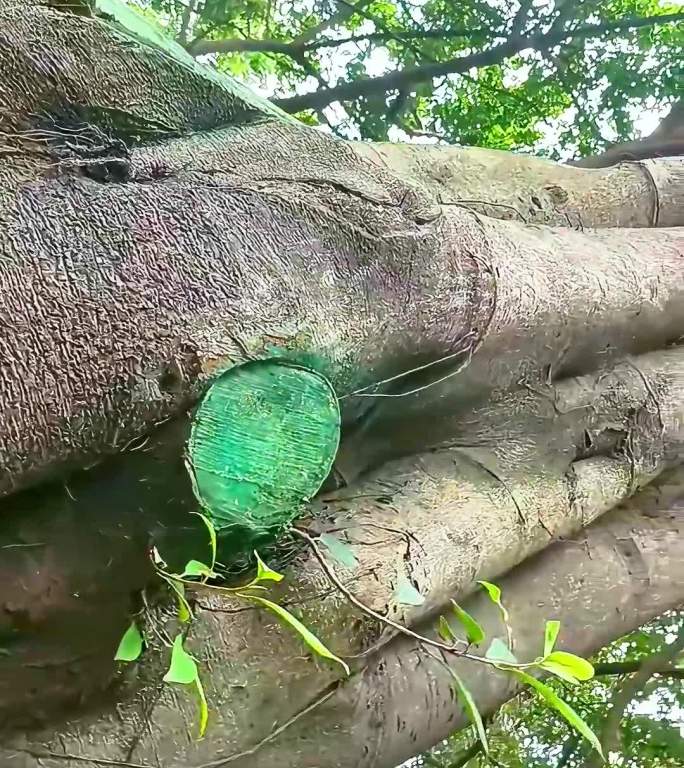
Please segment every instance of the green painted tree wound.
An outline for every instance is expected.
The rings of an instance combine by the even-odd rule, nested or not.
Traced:
[[[246,549],[255,538],[280,529],[294,519],[302,503],[315,495],[330,472],[339,445],[340,417],[338,401],[330,382],[316,371],[281,360],[267,359],[247,363],[231,369],[217,377],[200,403],[193,419],[188,447],[188,457],[195,479],[197,494],[217,530],[236,529],[232,532],[243,537]]]

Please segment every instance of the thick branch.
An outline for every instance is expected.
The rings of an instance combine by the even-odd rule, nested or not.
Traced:
[[[294,636],[257,611],[220,613],[231,606],[213,598],[193,629],[191,646],[200,659],[211,708],[211,724],[207,737],[199,743],[187,739],[187,726],[194,718],[195,702],[181,690],[155,690],[167,661],[149,654],[139,672],[144,686],[137,697],[118,704],[116,715],[107,712],[29,737],[21,734],[16,742],[4,738],[5,760],[24,754],[26,768],[39,764],[26,754],[66,753],[149,764],[157,753],[163,764],[218,766],[232,755],[248,751],[246,758],[234,761],[238,768],[290,767],[394,766],[464,725],[467,718],[454,699],[449,675],[431,656],[423,654],[410,638],[397,638],[380,653],[361,662],[354,676],[328,696],[337,673],[302,657],[302,646]],[[682,595],[683,523],[674,478],[670,477],[649,514],[643,515],[635,504],[588,529],[579,541],[559,543],[500,581],[520,658],[534,658],[538,653],[545,619],[562,619],[561,647],[587,656],[605,643],[679,603]],[[494,710],[516,691],[510,679],[468,662],[452,660],[484,714]],[[317,603],[303,603],[305,619],[329,642],[334,639],[337,612],[332,601],[332,613]],[[490,637],[500,634],[499,614],[487,599],[477,595],[465,605],[483,623]],[[270,741],[267,737],[299,711],[321,701]],[[139,726],[146,710],[152,719],[149,728]],[[62,759],[63,768],[78,768],[77,763]],[[360,623],[356,632],[365,634],[369,629]],[[307,566],[301,563],[295,571],[303,575]]]
[[[453,29],[443,29],[407,30],[399,30],[392,32],[376,32],[340,38],[329,38],[302,43],[299,38],[290,42],[275,40],[235,39],[198,40],[187,47],[193,56],[217,53],[225,53],[243,51],[263,51],[284,54],[296,59],[305,53],[323,48],[331,48],[351,43],[368,42],[385,42],[389,40],[411,40],[446,39],[462,37],[473,33],[465,28]]]
[[[451,74],[463,73],[474,67],[485,67],[497,64],[527,48],[548,49],[563,42],[598,37],[608,32],[639,28],[684,20],[684,13],[673,13],[641,18],[627,18],[596,24],[583,25],[573,30],[563,29],[525,37],[516,36],[486,50],[442,62],[430,63],[389,73],[378,77],[361,79],[311,93],[275,100],[278,106],[290,113],[312,108],[318,109],[336,101],[346,101],[385,93],[396,90],[410,90],[412,86]]]
[[[602,171],[584,172],[575,168],[532,157],[485,149],[408,144],[352,142],[354,149],[363,156],[414,184],[422,187],[440,203],[459,205],[493,218],[518,220],[525,223],[577,227],[671,227],[684,225],[684,158],[664,158],[626,163]]]
[[[631,674],[639,670],[646,659],[638,659],[636,660],[628,660],[620,662],[603,662],[594,664],[595,675],[598,677],[607,676],[619,676]],[[684,679],[684,668],[668,664],[661,663],[652,670],[652,674],[667,678],[680,679]]]
[[[278,40],[266,39],[261,40],[237,38],[236,39],[198,40],[187,47],[192,56],[199,56],[207,54],[241,52],[264,52],[284,54],[294,59],[299,59],[307,49],[303,46]]]
[[[339,9],[331,16],[322,20],[317,24],[306,30],[292,42],[296,45],[300,45],[314,39],[323,32],[327,30],[335,27],[343,23],[356,12],[363,10],[370,2],[370,0],[358,0],[355,4],[344,2],[337,3]]]
[[[673,105],[670,112],[661,122],[654,132],[645,138],[615,145],[599,155],[574,161],[573,165],[586,168],[597,168],[610,166],[620,162],[659,157],[670,157],[684,155],[684,100],[680,100]]]

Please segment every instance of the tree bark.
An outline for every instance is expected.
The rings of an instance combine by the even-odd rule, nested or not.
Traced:
[[[571,166],[566,166],[528,156],[478,148],[354,142],[353,146],[360,154],[431,192],[440,203],[458,205],[494,218],[518,220],[526,223],[574,227],[671,227],[684,225],[684,157],[665,157],[629,162],[588,173]]]
[[[443,667],[396,626],[397,621],[427,633],[451,597],[465,598],[494,634],[499,631],[473,586],[478,577],[501,580],[511,610],[520,658],[536,656],[544,618],[562,618],[566,648],[584,654],[682,601],[681,536],[684,375],[684,238],[678,220],[681,190],[676,163],[664,162],[658,216],[639,165],[596,174],[512,158],[510,175],[491,154],[447,154],[444,165],[486,169],[487,181],[472,182],[490,202],[530,196],[558,182],[579,218],[622,227],[576,231],[560,222],[544,196],[540,224],[506,220],[501,207],[439,198],[456,183],[437,181],[419,158],[412,178],[396,173],[399,152],[379,147],[389,167],[380,167],[359,149],[263,111],[250,96],[96,19],[0,0],[3,44],[0,48],[0,360],[0,715],[4,724],[2,761],[12,767],[100,764],[207,767],[234,753],[248,766],[392,766],[464,724]],[[289,573],[275,593],[354,666],[351,678],[310,657],[297,638],[259,611],[199,589],[190,645],[199,657],[212,711],[211,731],[199,744],[186,734],[195,706],[185,690],[160,685],[168,655],[153,630],[175,632],[173,613],[155,591],[148,551],[153,542],[175,567],[206,555],[206,530],[189,512],[197,508],[183,460],[190,409],[214,373],[251,358],[273,354],[310,365],[330,377],[340,397],[345,427],[336,469],[348,486],[318,497],[301,520],[312,535],[329,530],[348,540],[359,566],[339,575],[352,595],[395,626],[361,613],[331,584],[316,557],[285,537],[271,554]],[[132,612],[147,618],[149,650],[140,666],[119,672],[111,659]],[[492,711],[515,690],[510,682],[453,659],[484,711]],[[396,595],[403,577],[421,591],[423,605],[408,607]],[[640,194],[646,217],[627,198]]]
[[[64,758],[71,753],[85,759],[124,760],[135,765],[243,766],[373,766],[379,768],[393,766],[465,724],[465,715],[456,701],[443,664],[404,637],[395,638],[380,651],[361,659],[351,679],[340,682],[337,670],[324,668],[304,654],[297,638],[257,610],[223,613],[237,607],[215,598],[206,598],[192,633],[191,647],[201,661],[212,712],[212,723],[205,740],[196,743],[188,733],[196,716],[194,699],[182,690],[157,687],[165,662],[151,655],[137,673],[144,686],[131,699],[120,701],[116,714],[108,708],[31,735],[5,737],[3,759],[11,766],[77,767],[80,761]],[[519,658],[532,658],[540,652],[544,620],[557,617],[562,621],[561,647],[576,653],[589,654],[614,637],[679,604],[682,593],[682,477],[680,469],[644,491],[622,510],[607,515],[576,538],[556,543],[501,580]],[[491,712],[516,691],[512,680],[468,661],[450,660],[473,693],[482,712]],[[289,584],[304,613],[328,641],[336,638],[335,609],[325,608],[325,601],[340,602],[333,596],[309,603],[307,587]],[[480,593],[464,603],[492,636],[503,635],[497,611]],[[309,706],[311,710],[259,747],[262,741]],[[434,619],[419,628],[429,633]],[[306,568],[299,566],[295,572],[306,575]],[[244,751],[247,755],[224,762]]]
[[[618,144],[609,148],[604,152],[594,157],[583,158],[572,163],[578,167],[591,168],[598,168],[610,166],[622,162],[650,158],[673,156],[680,156],[684,154],[684,100],[679,100],[673,104],[669,113],[661,122],[654,132],[645,138]]]

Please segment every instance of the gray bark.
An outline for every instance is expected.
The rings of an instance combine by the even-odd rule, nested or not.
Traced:
[[[190,732],[196,715],[193,698],[184,691],[156,686],[164,662],[151,656],[137,675],[146,683],[134,698],[120,702],[115,713],[107,709],[32,735],[6,737],[3,758],[11,768],[78,766],[64,755],[127,761],[136,765],[193,766],[221,765],[223,760],[247,752],[230,763],[239,766],[337,766],[392,766],[465,724],[465,714],[455,700],[444,668],[407,638],[395,638],[379,652],[357,661],[357,672],[340,685],[337,671],[313,662],[293,635],[259,612],[221,613],[232,606],[209,597],[192,632],[191,646],[202,661],[212,712],[211,726],[204,741],[194,743]],[[563,623],[560,645],[567,650],[585,654],[661,612],[679,604],[684,586],[682,579],[682,471],[645,490],[623,509],[607,516],[574,539],[556,543],[501,580],[520,659],[539,654],[544,620],[558,617]],[[515,692],[513,681],[470,662],[453,661],[484,713],[492,711]],[[295,584],[290,587],[301,601],[303,611],[327,640],[336,639],[335,612],[305,598],[307,592]],[[488,601],[479,595],[465,603],[493,637],[503,633],[498,618]],[[313,709],[276,736],[273,732],[310,705]],[[430,633],[430,623],[416,627]]]
[[[443,204],[458,205],[494,218],[509,219],[535,224],[574,227],[680,227],[684,221],[684,159],[680,157],[661,157],[625,162],[588,173],[575,167],[560,165],[537,158],[481,148],[356,142],[352,145],[360,154],[429,191]]]
[[[2,23],[0,54],[0,358],[0,647],[1,760],[12,768],[103,762],[202,768],[234,753],[248,766],[391,766],[464,724],[441,667],[408,639],[356,610],[330,583],[311,553],[295,548],[279,597],[354,665],[351,679],[310,656],[296,638],[263,613],[201,591],[190,643],[203,664],[212,717],[209,735],[197,744],[189,736],[195,705],[186,691],[159,686],[168,654],[152,652],[127,674],[114,669],[113,651],[151,577],[147,550],[152,540],[173,562],[206,556],[205,532],[187,512],[196,508],[182,460],[188,410],[216,370],[274,352],[311,363],[328,375],[341,395],[345,429],[336,469],[349,486],[318,498],[306,513],[312,531],[334,530],[348,539],[360,565],[340,575],[358,600],[388,618],[427,632],[451,596],[463,599],[493,628],[482,599],[471,594],[477,578],[501,580],[510,605],[520,657],[536,656],[544,618],[562,618],[565,648],[585,654],[682,600],[682,458],[684,391],[684,252],[679,161],[661,162],[658,213],[641,165],[597,174],[511,158],[512,178],[487,153],[444,154],[446,166],[487,169],[479,188],[490,203],[530,196],[552,184],[566,185],[578,219],[622,228],[574,230],[562,224],[545,197],[539,225],[506,220],[505,208],[441,199],[445,187],[415,158],[415,175],[396,174],[397,158],[414,152],[379,147],[388,167],[380,167],[360,150],[273,115],[233,87],[132,39],[102,20],[65,14],[33,2],[21,6],[0,0]],[[461,660],[456,663],[484,711],[492,711],[514,691],[508,682]],[[418,608],[399,604],[394,590],[401,576],[411,579],[426,599]],[[158,621],[175,631],[168,605],[150,600]]]

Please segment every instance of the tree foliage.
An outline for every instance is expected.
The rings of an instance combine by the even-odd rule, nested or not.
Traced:
[[[507,3],[483,0],[454,3],[448,0],[311,0],[296,2],[267,0],[138,0],[138,4],[155,13],[168,29],[195,56],[209,56],[216,66],[265,89],[283,108],[313,123],[324,122],[343,135],[381,140],[400,135],[441,137],[450,142],[512,150],[530,147],[553,156],[590,155],[633,134],[635,107],[664,108],[682,91],[681,56],[684,45],[684,14],[680,3],[655,0],[601,0]]]
[[[634,686],[635,676],[647,661],[659,659],[681,641],[684,630],[684,613],[665,616],[616,641],[601,651],[594,661],[597,676],[575,688],[555,679],[548,682],[604,740],[615,736],[616,747],[611,763],[626,768],[668,768],[681,765],[684,760],[684,740],[681,732],[684,709],[684,669],[681,665],[681,652],[673,659],[659,662],[644,684]],[[511,768],[589,768],[593,766],[590,748],[564,720],[526,692],[504,706],[488,728],[488,739],[492,763],[483,753],[472,730],[456,734],[431,752],[416,759],[415,765],[427,768],[481,768],[498,764]],[[616,706],[623,707],[615,735],[604,732],[612,726],[606,716],[608,711]]]

